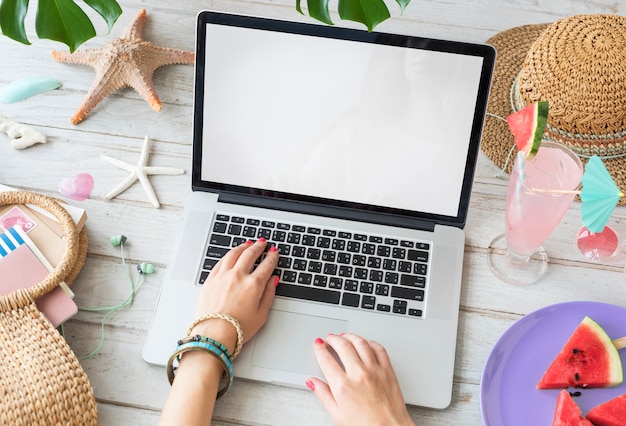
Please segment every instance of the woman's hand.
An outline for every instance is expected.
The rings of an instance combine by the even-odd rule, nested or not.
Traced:
[[[341,335],[329,335],[325,343],[322,339],[317,339],[314,344],[314,352],[321,369],[327,380],[328,384],[317,378],[309,378],[306,383],[322,403],[336,425],[414,425],[409,415],[396,377],[386,350],[378,343],[368,341],[354,334],[345,333]],[[329,349],[330,345],[343,365],[343,369]]]
[[[249,241],[232,249],[216,264],[203,286],[197,307],[196,318],[211,313],[229,314],[239,322],[243,330],[244,342],[249,341],[257,332],[266,321],[275,295],[275,288],[278,283],[278,277],[273,273],[278,261],[278,252],[274,246],[270,247],[265,257],[253,271],[255,263],[266,250],[267,242],[262,238],[254,243]],[[193,330],[191,334],[198,334],[214,338],[226,345],[232,350],[231,345],[236,341],[236,334],[233,326],[220,319],[213,319],[199,323]],[[229,332],[228,337],[223,337],[224,332]],[[221,342],[220,337],[226,341]]]
[[[244,342],[250,340],[266,321],[275,293],[278,277],[272,274],[279,258],[275,247],[270,247],[265,257],[253,271],[255,263],[264,252],[268,243],[262,238],[255,243],[249,241],[229,251],[216,265],[203,285],[197,307],[197,317],[213,313],[228,314],[237,320],[243,329]],[[219,359],[201,351],[188,351],[181,357],[174,382],[159,421],[160,425],[197,425],[210,423],[220,380],[223,374],[223,365]],[[232,324],[219,318],[199,322],[190,333],[212,338],[223,344],[233,353],[238,334]]]

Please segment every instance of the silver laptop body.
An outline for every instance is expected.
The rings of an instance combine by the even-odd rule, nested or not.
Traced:
[[[451,402],[464,250],[464,228],[496,51],[489,46],[296,23],[205,11],[198,14],[195,79],[192,190],[186,205],[143,352],[146,362],[163,366],[193,319],[201,283],[208,273],[207,253],[227,249],[214,246],[221,241],[241,241],[254,223],[268,225],[269,242],[318,256],[306,263],[295,251],[283,257],[290,267],[280,268],[281,280],[267,325],[244,348],[234,365],[236,377],[302,388],[309,375],[322,376],[313,356],[312,342],[331,333],[351,332],[383,344],[389,352],[407,404],[445,409]],[[341,235],[348,240],[347,263],[325,257]],[[312,231],[311,241],[323,241],[327,244],[317,251],[303,240],[287,244],[294,230]],[[297,263],[306,269],[285,272]],[[219,228],[222,235],[209,238],[210,232]],[[407,253],[410,260],[393,259]],[[378,259],[386,251],[392,258]]]

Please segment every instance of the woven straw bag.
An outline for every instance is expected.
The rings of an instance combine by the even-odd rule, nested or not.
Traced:
[[[53,214],[60,222],[64,231],[65,251],[60,262],[44,280],[32,287],[0,296],[0,425],[22,426],[41,425],[98,425],[98,415],[92,387],[77,358],[62,336],[36,307],[34,300],[50,291],[63,281],[70,285],[79,273],[85,261],[87,249],[86,229],[79,233],[71,217],[61,205],[50,197],[30,192],[0,192],[0,205],[23,204],[34,204]]]

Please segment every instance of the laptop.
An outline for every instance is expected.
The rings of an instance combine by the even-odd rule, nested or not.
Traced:
[[[464,252],[464,229],[496,51],[487,45],[429,39],[204,11],[197,16],[197,36],[193,128],[192,192],[187,200],[143,351],[145,362],[163,366],[193,319],[200,287],[219,258],[234,245],[264,237],[279,248],[280,262],[276,270],[281,279],[268,321],[255,338],[247,344],[233,365],[236,377],[302,388],[309,375],[322,376],[311,349],[315,338],[350,331],[386,346],[407,404],[445,409],[451,401]]]

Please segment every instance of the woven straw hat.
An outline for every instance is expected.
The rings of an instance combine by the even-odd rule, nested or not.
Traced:
[[[504,31],[487,40],[497,49],[497,58],[481,149],[497,165],[510,173],[513,161],[512,150],[514,143],[507,124],[502,119],[526,105],[539,100],[549,100],[550,108],[545,138],[567,146],[579,155],[583,163],[594,154],[600,156],[620,189],[626,192],[626,18],[614,15],[576,15],[548,24],[526,25]],[[626,199],[622,198],[620,204],[626,204]]]

